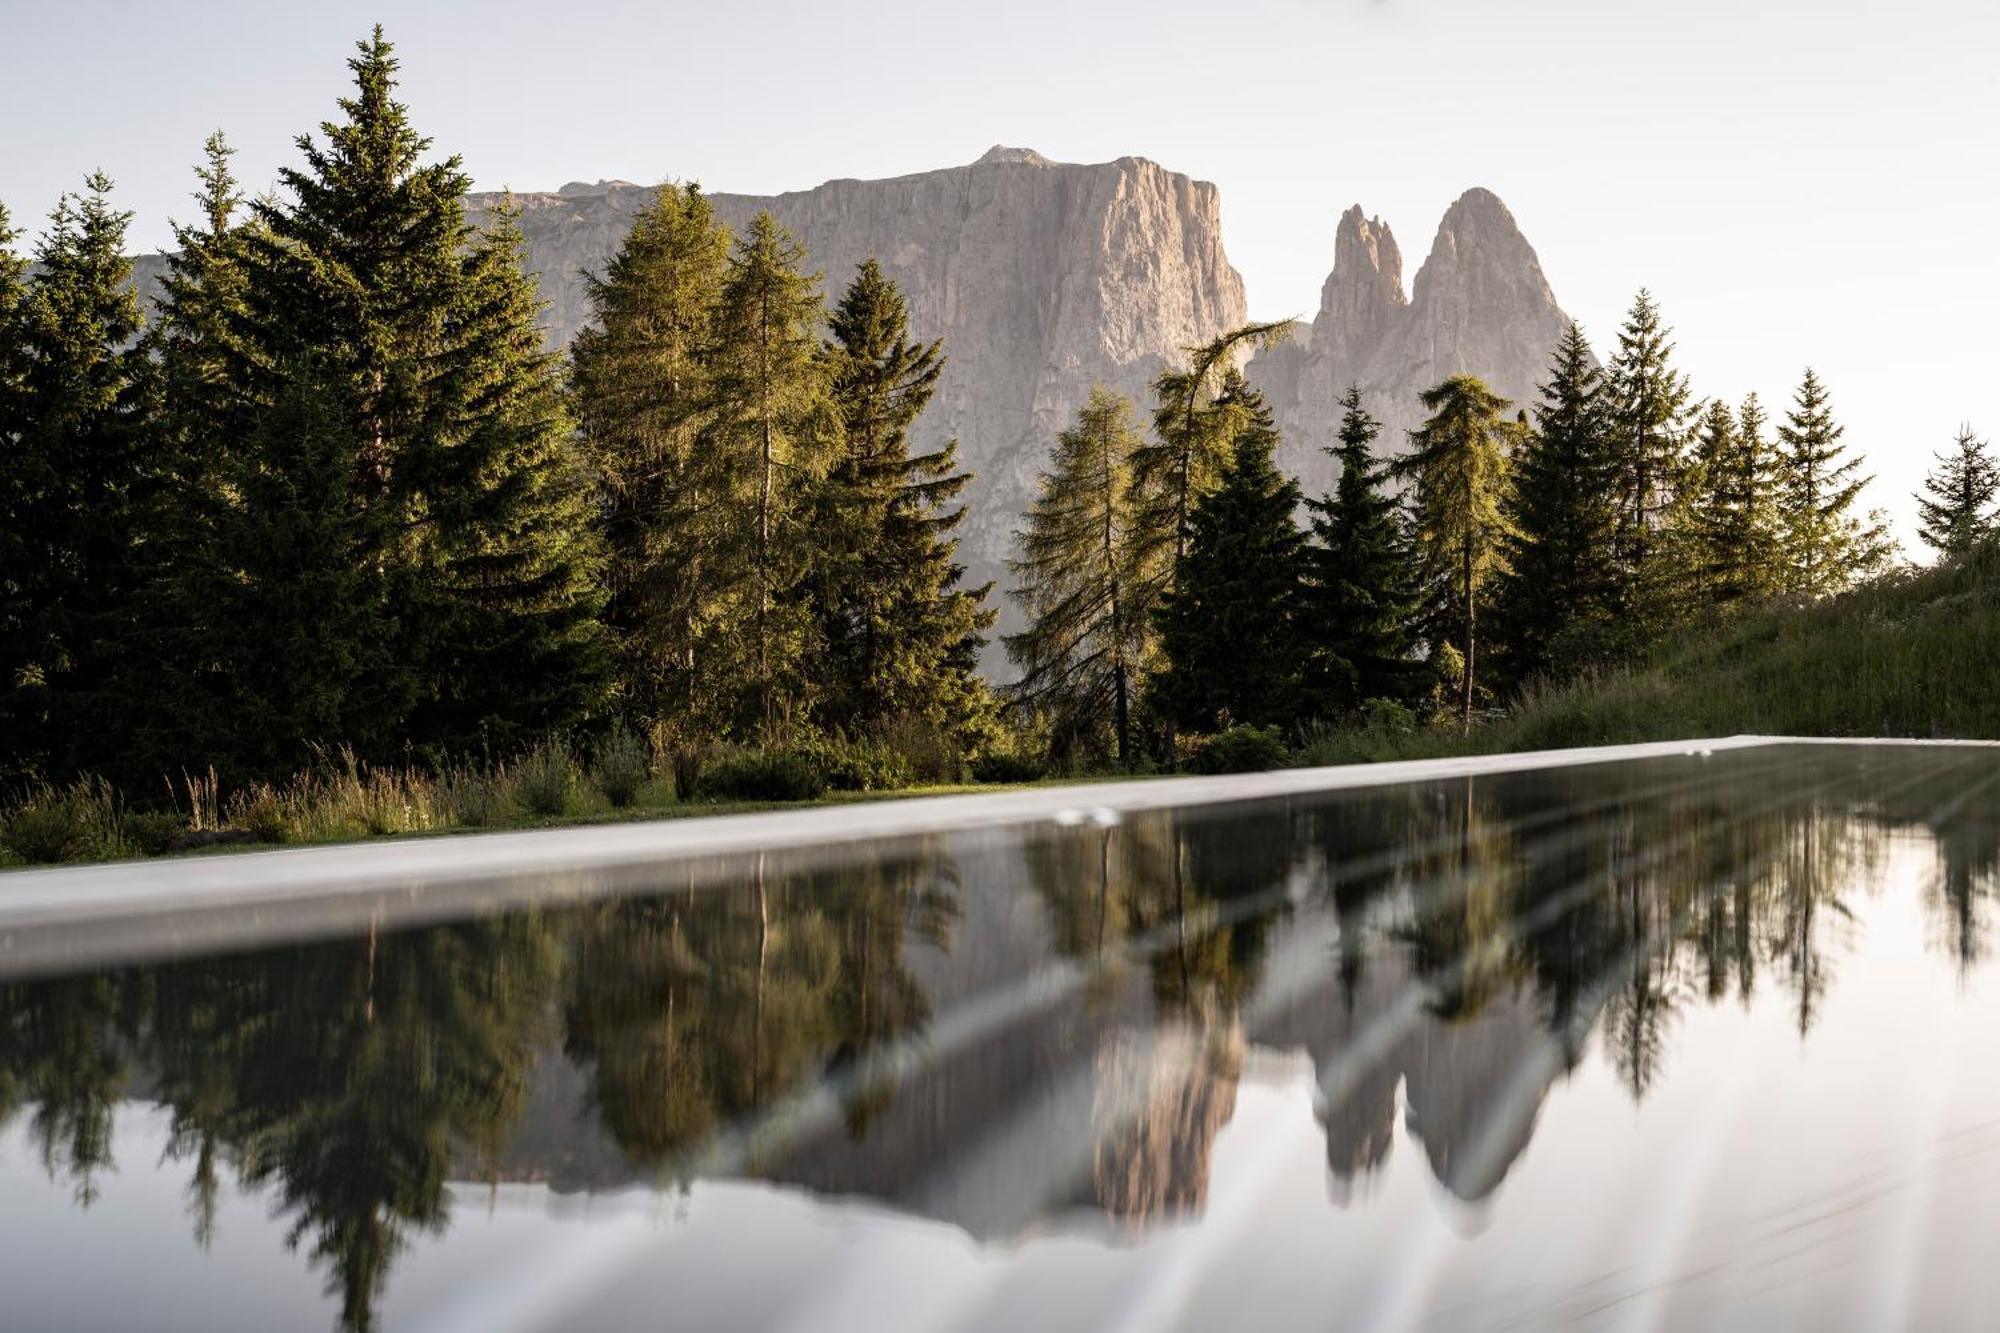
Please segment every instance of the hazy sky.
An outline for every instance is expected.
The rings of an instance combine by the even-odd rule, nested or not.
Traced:
[[[1077,162],[1139,154],[1222,186],[1225,241],[1259,316],[1313,313],[1340,210],[1357,201],[1395,228],[1412,280],[1444,207],[1468,185],[1487,185],[1507,202],[1537,249],[1558,297],[1603,349],[1636,287],[1648,284],[1664,305],[1699,393],[1784,401],[1807,361],[1819,367],[1879,481],[1876,497],[1906,526],[1910,492],[1961,419],[2000,434],[1994,331],[2000,284],[1994,232],[2000,216],[2000,0],[1271,0],[1042,3],[514,0],[467,4],[0,0],[0,193],[21,223],[34,223],[93,166],[113,175],[142,249],[163,244],[169,216],[188,216],[189,168],[210,128],[229,131],[245,181],[261,189],[343,88],[349,44],[379,18],[400,50],[406,102],[438,146],[461,153],[480,186],[543,189],[577,179],[698,179],[710,189],[760,193],[966,163],[997,141]]]

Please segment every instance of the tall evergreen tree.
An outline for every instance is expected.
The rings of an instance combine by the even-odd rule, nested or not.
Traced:
[[[977,653],[995,614],[983,604],[990,587],[964,588],[953,533],[965,514],[957,502],[971,476],[957,469],[957,442],[912,456],[909,432],[936,390],[944,365],[942,345],[910,341],[905,298],[872,258],[863,263],[830,318],[833,394],[843,426],[843,446],[820,494],[813,601],[822,641],[817,674],[827,695],[819,714],[834,725],[853,726],[909,714],[962,731],[985,694],[975,670]]]
[[[713,404],[712,327],[731,240],[697,185],[668,185],[642,210],[602,276],[587,279],[596,318],[572,343],[572,382],[586,452],[597,474],[608,557],[606,619],[617,644],[621,705],[676,732],[705,739],[722,733],[730,722],[742,675],[740,562],[731,557],[741,544],[725,506],[733,487],[727,454],[702,447]]]
[[[570,723],[593,707],[601,688],[594,539],[580,528],[582,497],[554,360],[541,349],[533,290],[520,268],[518,232],[507,225],[475,237],[462,211],[468,181],[456,158],[423,164],[428,147],[393,96],[397,63],[379,27],[349,62],[356,89],[339,103],[344,117],[297,141],[305,163],[280,174],[291,201],[259,200],[244,234],[243,309],[228,351],[229,393],[212,427],[231,442],[205,592],[212,607],[211,686],[238,724],[223,758],[251,771],[296,763],[310,741],[343,739],[367,756],[413,742],[453,747]]]
[[[108,178],[92,173],[82,192],[63,196],[36,251],[36,268],[14,297],[0,421],[0,560],[0,728],[8,767],[67,771],[103,758],[124,726],[119,678],[135,671],[138,543],[133,516],[143,501],[148,467],[142,418],[147,382],[144,357],[134,346],[142,324],[123,247],[129,215],[112,208]]]
[[[717,450],[736,479],[734,512],[742,515],[745,577],[749,591],[749,687],[739,714],[745,725],[765,725],[803,716],[811,700],[804,671],[815,630],[801,592],[811,562],[810,502],[839,448],[840,420],[832,399],[832,361],[821,345],[822,306],[817,274],[805,271],[806,251],[767,212],[759,214],[729,259],[711,336],[713,410],[704,447]]]
[[[1509,675],[1517,681],[1574,669],[1605,658],[1616,635],[1618,585],[1615,569],[1620,516],[1621,474],[1610,426],[1602,376],[1581,329],[1572,322],[1555,354],[1535,412],[1536,428],[1527,434],[1515,465],[1507,515],[1514,532],[1506,541],[1507,570],[1497,589],[1496,619]]]
[[[1232,457],[1215,487],[1196,507],[1180,574],[1156,610],[1160,647],[1167,663],[1153,684],[1163,714],[1180,727],[1209,731],[1229,723],[1267,725],[1288,723],[1298,716],[1305,658],[1300,611],[1306,567],[1305,540],[1293,517],[1301,502],[1299,488],[1272,460],[1279,438],[1262,397],[1233,373],[1222,396],[1240,407],[1245,426],[1237,433]]]
[[[1754,392],[1739,404],[1729,434],[1730,447],[1711,465],[1709,486],[1712,508],[1704,527],[1712,579],[1710,591],[1714,601],[1725,606],[1766,599],[1780,587],[1781,557],[1778,506],[1778,457],[1766,431],[1766,416]]]
[[[1840,441],[1845,431],[1832,414],[1830,395],[1814,370],[1808,367],[1794,396],[1794,404],[1777,433],[1782,446],[1780,508],[1784,529],[1785,591],[1809,599],[1838,592],[1888,559],[1885,529],[1874,514],[1864,520],[1852,511],[1869,478],[1858,474],[1861,459],[1847,455]]]
[[[2000,467],[1996,466],[1988,442],[1977,437],[1969,424],[1961,425],[1952,445],[1955,452],[1940,455],[1917,499],[1921,538],[1945,559],[1962,555],[1995,529],[1995,500],[2000,494]]]
[[[1697,417],[1675,483],[1666,538],[1679,611],[1689,616],[1720,602],[1723,576],[1731,558],[1727,547],[1729,466],[1739,451],[1735,414],[1724,401],[1714,398],[1703,407]]]
[[[1323,717],[1346,712],[1371,698],[1408,699],[1415,687],[1412,620],[1420,595],[1399,502],[1388,492],[1385,465],[1374,455],[1381,424],[1365,410],[1358,386],[1351,386],[1343,398],[1337,445],[1330,450],[1341,469],[1333,494],[1309,502],[1314,543],[1310,545],[1301,632],[1309,644],[1304,706]]]
[[[1480,609],[1489,601],[1495,577],[1507,571],[1507,545],[1518,536],[1508,516],[1510,475],[1509,443],[1518,432],[1503,416],[1510,404],[1474,376],[1456,375],[1423,394],[1420,400],[1432,416],[1411,435],[1413,452],[1397,461],[1392,472],[1412,482],[1413,534],[1433,601],[1433,652],[1449,642],[1463,657],[1459,683],[1461,725],[1469,728],[1475,695]]]
[[[1650,293],[1640,290],[1618,335],[1618,348],[1606,373],[1603,393],[1610,438],[1621,478],[1616,567],[1621,581],[1621,601],[1626,633],[1643,635],[1657,628],[1668,612],[1672,588],[1662,537],[1673,500],[1673,483],[1680,469],[1692,404],[1687,376],[1673,367],[1671,333]]]
[[[1008,565],[1020,582],[1010,593],[1028,617],[1028,627],[1003,639],[1010,658],[1021,674],[1012,694],[1019,705],[1048,711],[1054,721],[1058,748],[1067,754],[1094,744],[1107,732],[1116,761],[1127,766],[1133,760],[1132,709],[1135,691],[1153,651],[1151,590],[1159,585],[1153,567],[1162,557],[1155,547],[1137,539],[1132,475],[1133,457],[1142,444],[1132,424],[1130,401],[1098,386],[1072,426],[1058,437],[1038,495],[1016,537],[1020,554]]]

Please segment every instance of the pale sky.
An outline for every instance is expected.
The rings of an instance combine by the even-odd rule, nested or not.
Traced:
[[[1735,399],[1753,387],[1778,408],[1808,361],[1819,368],[1878,482],[1874,496],[1908,533],[1910,493],[1961,420],[2000,434],[1993,317],[1999,306],[2000,0],[1344,0],[914,2],[489,0],[484,3],[0,0],[0,198],[31,228],[94,166],[114,176],[139,249],[164,245],[170,218],[190,215],[191,166],[207,131],[225,128],[252,189],[294,158],[290,138],[330,114],[352,42],[379,18],[397,44],[415,122],[487,187],[549,189],[573,180],[695,178],[712,190],[764,193],[966,163],[997,142],[1076,162],[1141,155],[1221,186],[1225,242],[1259,316],[1313,313],[1339,212],[1356,201],[1391,223],[1413,279],[1445,206],[1471,184],[1498,192],[1537,249],[1558,297],[1603,351],[1636,287],[1651,286],[1674,326],[1697,392]]]

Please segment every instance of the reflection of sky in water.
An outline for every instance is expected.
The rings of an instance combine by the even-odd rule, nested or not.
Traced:
[[[2000,981],[1980,950],[1991,916],[2000,761],[1875,758],[1852,774],[1746,755],[1708,816],[1634,822],[1630,802],[1661,781],[1610,792],[1602,825],[1548,813],[1605,793],[1583,778],[1535,799],[1465,805],[1444,791],[1382,844],[1431,848],[1358,901],[1334,894],[1318,847],[1369,853],[1310,830],[1309,806],[1278,831],[1278,873],[1230,891],[1200,833],[1084,830],[1043,860],[1012,847],[960,856],[950,932],[940,938],[902,896],[886,900],[906,973],[931,1002],[895,1086],[854,1109],[773,1077],[750,1109],[798,1132],[761,1140],[720,1177],[699,1169],[686,1187],[644,1188],[632,1140],[659,1127],[599,1113],[604,1061],[649,1058],[626,1009],[588,1029],[573,967],[538,1010],[555,1023],[508,1118],[496,1184],[452,1183],[442,1229],[408,1226],[372,1311],[382,1328],[493,1330],[595,1327],[776,1328],[1766,1328],[1978,1327],[2000,1296],[1990,1243],[2000,1211]],[[44,1169],[28,1102],[0,1132],[0,1309],[6,1327],[280,1328],[334,1323],[328,1266],[284,1247],[291,1216],[269,1184],[245,1191],[228,1172],[205,1254],[191,1239],[188,1160],[169,1154],[169,1120],[143,1070],[120,1106],[87,1211],[72,1174]],[[845,1032],[874,1019],[825,1020],[797,1006],[816,977],[839,1014],[853,1009],[836,981],[882,944],[869,911],[835,912],[780,950],[763,934],[764,1002],[800,1026],[824,1021],[822,1067],[846,1090],[869,1083]],[[1732,918],[1731,857],[1767,864],[1755,910]],[[1175,868],[1223,891],[1148,898]],[[1831,781],[1839,791],[1810,816],[1785,792]],[[1758,819],[1758,802],[1782,815],[1749,840],[1715,850]],[[1651,854],[1669,846],[1709,849],[1712,864]],[[1560,995],[1582,996],[1570,1027],[1557,1016]],[[1000,1018],[961,1020],[1001,994]],[[718,924],[706,967],[729,955]]]

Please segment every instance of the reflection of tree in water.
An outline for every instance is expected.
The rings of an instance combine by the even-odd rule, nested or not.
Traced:
[[[127,1081],[127,1059],[121,1035],[130,1018],[127,992],[112,976],[91,976],[0,986],[0,1126],[9,1122],[20,1107],[30,1107],[30,1130],[51,1179],[66,1176],[74,1182],[77,1202],[86,1207],[97,1198],[96,1173],[111,1166],[111,1117]]]
[[[863,1133],[869,1117],[894,1090],[881,1050],[892,1041],[919,1032],[929,1022],[929,999],[904,962],[905,941],[917,937],[945,948],[955,911],[950,861],[933,851],[829,871],[795,871],[776,855],[756,857],[744,880],[605,904],[588,912],[578,933],[578,962],[567,1008],[566,1052],[589,1072],[592,1099],[606,1129],[636,1166],[677,1168],[715,1132],[831,1075],[842,1077],[851,1133]]]
[[[1054,830],[1036,838],[1027,850],[1031,882],[1046,908],[1056,949],[1089,969],[1087,1004],[1101,1019],[1081,1074],[1090,1083],[1090,1198],[1107,1215],[1133,1227],[1200,1208],[1206,1199],[1209,1153],[1233,1108],[1246,1050],[1239,1010],[1258,980],[1272,924],[1284,908],[1284,882],[1294,860],[1289,810],[1255,807],[1225,816],[1148,811],[1112,827]],[[1149,1006],[1139,1012],[1128,1008],[1124,980],[1144,966]]]

